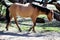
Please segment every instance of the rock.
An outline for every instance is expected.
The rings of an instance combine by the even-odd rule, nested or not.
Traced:
[[[37,18],[36,21],[36,23],[45,23],[45,20],[41,18]]]

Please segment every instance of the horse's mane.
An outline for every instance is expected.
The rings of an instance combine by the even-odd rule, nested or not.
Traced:
[[[42,12],[46,12],[47,15],[50,11],[50,10],[44,7],[33,4],[32,5],[33,7],[38,9],[39,10],[44,11]]]

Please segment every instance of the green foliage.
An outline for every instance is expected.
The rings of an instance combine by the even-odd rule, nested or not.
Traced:
[[[2,9],[2,4],[0,4],[0,14]]]
[[[6,11],[6,10],[5,6],[0,3],[0,14],[5,15]]]

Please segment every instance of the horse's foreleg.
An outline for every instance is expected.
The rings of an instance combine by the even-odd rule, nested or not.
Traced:
[[[15,22],[20,32],[21,32],[21,28],[19,27],[17,22],[17,18],[15,16],[14,20],[15,18]]]

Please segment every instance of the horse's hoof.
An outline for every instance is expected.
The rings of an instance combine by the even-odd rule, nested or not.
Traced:
[[[27,31],[30,32],[30,30]]]
[[[8,31],[8,29],[5,30]]]
[[[6,26],[6,31],[8,31],[8,28]]]
[[[30,28],[28,31],[28,34],[31,30]]]
[[[30,32],[32,28],[31,28],[27,31]]]
[[[36,33],[36,31],[32,31],[35,33]]]
[[[19,30],[19,32],[22,32],[22,30]]]
[[[31,30],[26,31],[29,33],[30,31]]]

